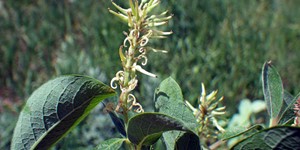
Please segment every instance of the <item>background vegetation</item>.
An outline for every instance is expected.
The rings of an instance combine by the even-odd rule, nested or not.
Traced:
[[[197,99],[200,93],[201,82],[205,83],[207,90],[219,89],[220,94],[225,96],[224,104],[227,105],[229,114],[236,113],[237,103],[241,98],[259,99],[263,98],[260,77],[262,64],[267,60],[272,60],[282,76],[285,88],[293,94],[299,93],[300,61],[300,11],[299,7],[300,1],[296,0],[264,0],[250,1],[228,0],[213,0],[209,1],[201,0],[168,0],[162,2],[161,7],[167,8],[174,16],[167,28],[173,31],[173,35],[161,42],[154,43],[158,46],[169,51],[166,55],[152,54],[149,58],[149,62],[146,69],[157,74],[160,78],[156,79],[141,75],[136,96],[150,111],[152,102],[154,90],[162,80],[170,75],[178,81],[182,88],[185,99],[192,101]],[[110,1],[90,0],[81,1],[75,0],[43,0],[35,1],[25,0],[21,1],[7,0],[0,0],[0,142],[0,149],[8,149],[15,122],[22,105],[34,89],[53,77],[63,74],[84,74],[97,78],[107,84],[121,66],[117,51],[124,37],[122,33],[127,27],[107,12],[107,8],[112,7]],[[80,127],[76,129],[55,148],[67,149],[73,147],[78,148],[82,147],[88,148],[98,144],[102,140],[115,134],[114,130],[106,131],[112,125],[106,115],[98,115],[102,113],[101,105],[85,121]]]

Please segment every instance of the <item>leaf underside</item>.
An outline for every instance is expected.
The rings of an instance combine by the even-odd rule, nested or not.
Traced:
[[[299,145],[300,137],[300,128],[296,127],[284,126],[280,126],[282,127],[275,127],[263,130],[240,142],[235,145],[232,149],[236,150],[253,149],[262,150],[283,149],[300,149],[300,143]]]
[[[23,109],[20,114],[19,118],[14,131],[11,147],[12,150],[27,149],[46,149],[50,147],[65,135],[81,121],[87,116],[91,109],[104,99],[115,94],[113,89],[95,79],[89,77],[77,75],[72,75],[68,76],[61,76],[47,82],[34,91],[27,101]]]

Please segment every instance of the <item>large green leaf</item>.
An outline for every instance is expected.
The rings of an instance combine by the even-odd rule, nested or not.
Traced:
[[[140,146],[144,145],[148,146],[153,144],[161,137],[162,133],[167,131],[174,130],[187,131],[192,132],[185,125],[182,121],[176,119],[161,113],[142,113],[131,118],[128,123],[127,133],[128,135],[128,139],[133,143]]]
[[[46,149],[55,143],[87,116],[90,111],[100,102],[104,99],[115,94],[114,90],[108,86],[95,79],[88,77],[76,75],[69,76],[64,76],[58,77],[44,84],[32,93],[20,114],[19,118],[14,131],[11,147],[12,150],[29,149]]]
[[[114,138],[104,141],[98,145],[96,149],[99,150],[117,150],[121,147],[123,143],[126,139],[122,138]]]
[[[160,86],[156,89],[155,96],[155,106],[156,110],[162,113],[167,114],[186,123],[189,127],[191,129],[196,130],[197,126],[197,124],[195,116],[194,116],[192,111],[185,105],[181,89],[174,79],[170,77],[161,82]],[[180,138],[183,134],[182,132],[178,131],[171,131],[163,134],[164,141],[166,144],[167,149],[173,150],[174,149],[176,144],[176,140]]]
[[[270,62],[266,62],[263,67],[262,71],[263,89],[265,99],[267,106],[268,114],[270,115],[271,119],[273,119],[277,118],[281,108],[283,104],[283,87],[281,79],[279,74],[276,70],[271,64]]]
[[[299,145],[300,137],[300,128],[296,127],[284,126],[280,126],[282,127],[275,127],[263,130],[238,143],[233,147],[234,150],[255,149],[267,150],[278,149],[300,149],[300,143]]]

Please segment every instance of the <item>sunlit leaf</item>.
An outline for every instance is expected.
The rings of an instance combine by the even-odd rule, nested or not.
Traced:
[[[29,149],[46,149],[55,143],[65,135],[81,121],[82,121],[95,106],[104,99],[114,95],[115,93],[113,89],[95,79],[88,77],[76,75],[69,76],[64,76],[58,77],[44,84],[32,93],[21,112],[17,123],[14,132],[11,147],[12,150]]]
[[[281,108],[283,104],[283,87],[281,79],[279,74],[276,70],[271,64],[270,62],[266,62],[263,67],[262,74],[263,86],[263,90],[265,99],[267,106],[268,113],[272,119],[273,119],[277,118]]]
[[[195,116],[194,116],[192,111],[186,106],[185,105],[183,97],[180,86],[179,86],[173,78],[170,77],[161,82],[160,86],[156,89],[155,96],[155,107],[157,111],[162,113],[167,114],[186,123],[190,128],[191,129],[196,130],[197,128],[197,124]],[[173,150],[175,147],[176,140],[180,138],[183,134],[182,132],[178,131],[171,131],[163,134],[165,144],[166,144],[167,149]]]

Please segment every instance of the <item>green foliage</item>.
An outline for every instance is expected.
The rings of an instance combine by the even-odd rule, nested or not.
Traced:
[[[162,63],[162,59],[158,57],[153,66],[157,72],[170,72],[173,78],[177,80],[181,86],[184,95],[187,95],[186,99],[192,100],[196,99],[202,81],[207,86],[219,89],[220,94],[224,96],[226,105],[231,112],[237,101],[246,97],[253,99],[261,98],[263,92],[260,90],[261,84],[258,77],[261,66],[266,60],[276,60],[277,67],[281,70],[284,83],[288,87],[287,90],[293,93],[297,93],[300,89],[297,84],[300,72],[297,68],[300,62],[297,57],[300,53],[299,48],[298,36],[300,31],[299,22],[294,17],[299,16],[300,12],[295,5],[300,3],[294,0],[288,2],[278,1],[240,1],[236,0],[230,1],[199,1],[172,0],[164,2],[175,16],[170,25],[175,34],[164,43],[174,43],[175,40],[177,44],[165,44],[166,49],[171,50]],[[167,68],[155,67],[160,64],[167,64]]]
[[[50,147],[66,134],[82,121],[95,106],[104,99],[115,94],[115,92],[109,87],[95,79],[83,76],[74,75],[72,76],[64,76],[56,78],[46,83],[36,90],[29,98],[20,115],[16,126],[14,132],[11,149],[45,149]]]
[[[259,74],[258,69],[265,60],[276,60],[277,67],[281,70],[284,84],[288,86],[287,90],[293,94],[297,93],[300,89],[296,84],[300,73],[297,68],[300,62],[297,56],[300,56],[298,37],[300,30],[298,18],[300,13],[298,7],[299,1],[293,0],[288,2],[278,1],[204,1],[192,0],[187,2],[183,0],[162,1],[162,7],[167,7],[174,16],[169,28],[174,31],[174,35],[157,45],[164,49],[169,50],[169,54],[165,56],[157,56],[146,69],[152,72],[160,73],[161,78],[169,76],[168,72],[179,82],[188,100],[196,99],[199,85],[203,82],[208,86],[220,90],[220,94],[229,99],[224,103],[233,104],[244,97],[255,98],[261,97],[262,93],[260,89],[261,85],[258,79]],[[127,29],[117,19],[108,14],[107,8],[112,7],[109,1],[50,1],[44,0],[34,3],[22,1],[18,2],[8,0],[3,3],[0,15],[1,19],[0,26],[2,32],[0,54],[1,61],[0,70],[0,85],[11,87],[22,97],[26,97],[39,85],[55,75],[72,73],[85,74],[95,77],[105,82],[108,77],[112,77],[119,67],[119,58],[115,55],[111,55],[113,51],[117,50],[124,37],[116,35]],[[146,87],[140,87],[143,96],[146,100],[154,96],[147,89],[154,89],[159,82],[153,81],[157,84],[153,84]],[[148,77],[141,82],[148,83]],[[38,76],[32,72],[39,72]],[[117,3],[125,3],[121,1]]]
[[[300,139],[300,128],[296,127],[291,127],[285,126],[283,127],[276,127],[263,130],[242,141],[233,147],[234,150],[251,149],[261,149],[265,150],[280,149],[299,149],[300,147],[298,142]]]
[[[255,133],[241,141],[236,144],[233,149],[291,149],[298,149],[299,145],[296,141],[300,140],[300,131],[298,119],[298,113],[299,105],[297,101],[300,95],[297,95],[293,100],[293,96],[284,91],[282,85],[280,76],[276,69],[269,63],[265,63],[262,70],[263,90],[264,90],[266,105],[267,103],[268,113],[271,119],[269,128],[263,130]],[[293,119],[295,119],[295,123],[290,126],[281,126],[289,123]],[[242,133],[236,134],[238,135],[243,134]],[[291,127],[295,125],[297,127]],[[248,132],[246,129],[244,132]],[[276,127],[271,128],[275,125]]]
[[[171,77],[169,77],[161,82],[161,83],[155,92],[155,108],[156,108],[158,112],[167,114],[174,118],[179,119],[186,123],[191,129],[195,129],[197,126],[197,124],[195,116],[194,116],[192,111],[187,107],[186,108],[181,90],[181,89],[175,80]]]
[[[138,86],[138,94],[134,94],[141,99],[152,99],[154,89],[159,85],[160,79],[170,75],[177,80],[182,88],[182,92],[187,100],[194,101],[199,94],[199,87],[203,81],[207,86],[219,89],[221,94],[225,96],[225,102],[229,108],[229,114],[235,111],[237,101],[245,97],[256,98],[262,97],[261,84],[258,79],[260,66],[266,60],[276,60],[277,67],[282,71],[282,80],[287,92],[294,94],[299,91],[298,79],[300,75],[298,67],[300,63],[299,39],[300,29],[298,18],[300,14],[299,1],[295,0],[285,1],[228,1],[171,0],[162,2],[162,7],[168,7],[174,18],[170,28],[174,31],[174,35],[160,44],[154,43],[164,49],[170,50],[168,55],[162,57],[155,54],[149,54],[156,56],[145,69],[159,74],[159,80],[140,77],[139,84],[144,86]],[[37,2],[7,0],[0,3],[0,27],[2,35],[0,39],[1,43],[0,50],[0,85],[14,90],[22,99],[26,99],[34,89],[42,83],[56,75],[74,73],[86,74],[106,82],[112,77],[120,65],[118,55],[112,55],[118,48],[123,38],[119,34],[126,29],[107,13],[107,7],[112,7],[109,1],[51,1],[41,0]],[[102,118],[98,111],[86,121],[90,124],[81,126],[85,130],[75,129],[69,140],[65,139],[62,144],[72,149],[80,144],[81,147],[91,146],[91,137],[86,136],[92,132],[97,135],[98,129],[104,127],[96,122],[100,120],[104,121],[108,118]],[[7,145],[11,132],[5,128],[14,123],[17,114],[11,114],[1,112],[0,131],[0,146]],[[284,124],[293,119],[294,113],[292,108],[296,98],[292,97],[292,101],[284,102],[278,114],[283,115],[278,124]],[[146,106],[152,106],[150,101],[141,101]],[[0,101],[2,100],[4,95],[0,95]],[[145,108],[146,111],[152,108]],[[99,139],[104,138],[99,135]],[[125,3],[121,1],[117,3]]]
[[[4,109],[4,114],[2,111],[0,114],[1,114],[0,117],[0,149],[7,149],[9,147],[11,139],[11,134],[12,136],[13,132],[17,118],[15,113],[8,109]]]
[[[256,100],[251,102],[249,99],[244,99],[242,100],[241,100],[239,105],[238,112],[232,116],[231,117],[227,125],[226,132],[221,135],[222,140],[223,139],[231,139],[229,140],[228,140],[227,144],[230,148],[232,146],[239,141],[263,128],[262,125],[255,125],[256,120],[261,120],[266,116],[261,116],[257,117],[259,113],[264,113],[266,109],[266,105],[264,101],[260,100]]]
[[[0,69],[0,85],[5,85],[14,89],[21,97],[26,97],[37,87],[42,83],[56,75],[76,73],[79,74],[85,74],[102,79],[106,79],[106,75],[113,76],[113,72],[108,70],[117,70],[115,63],[106,63],[112,61],[118,61],[118,56],[110,55],[112,50],[118,49],[118,45],[111,41],[121,41],[122,36],[114,36],[123,31],[122,28],[116,30],[114,26],[123,26],[114,19],[111,19],[111,15],[107,11],[111,1],[100,2],[96,1],[73,2],[65,1],[51,1],[43,0],[38,2],[28,2],[24,1],[20,2],[8,1],[2,3],[0,16],[1,18],[0,26],[3,36],[0,37],[1,44],[0,53],[1,62]],[[100,55],[102,59],[97,59]]]

